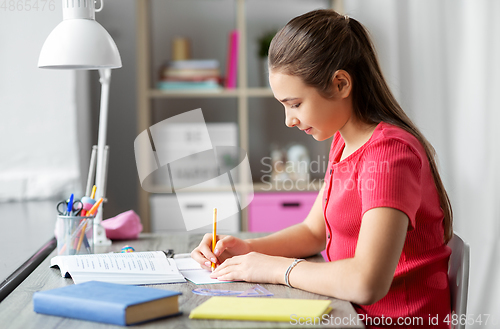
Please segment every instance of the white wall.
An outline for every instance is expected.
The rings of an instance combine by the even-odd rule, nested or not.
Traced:
[[[75,71],[44,70],[37,67],[38,57],[44,41],[51,31],[62,19],[61,3],[57,0],[52,8],[47,4],[42,12],[41,4],[38,10],[6,6],[6,10],[0,10],[0,201],[13,200],[36,199],[67,196],[71,193],[81,193],[81,167],[78,142],[88,146],[88,112],[77,113],[77,90],[86,77],[81,74],[77,75]],[[79,93],[80,99],[84,93]]]

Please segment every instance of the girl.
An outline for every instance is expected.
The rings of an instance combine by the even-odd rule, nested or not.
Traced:
[[[448,259],[451,251],[446,244],[452,236],[452,212],[450,202],[439,175],[434,157],[434,149],[402,110],[388,88],[379,66],[373,46],[365,29],[358,21],[330,10],[316,10],[292,19],[273,39],[269,53],[270,84],[275,97],[284,105],[287,126],[297,128],[319,141],[333,137],[325,182],[308,216],[303,222],[263,238],[243,240],[230,236],[220,236],[213,253],[210,248],[211,234],[205,236],[191,256],[208,270],[212,262],[219,264],[211,277],[220,279],[283,284],[308,291],[351,301],[359,314],[375,323],[395,325],[421,318],[422,322],[413,325],[429,325],[429,318],[440,319],[439,328],[449,327],[443,321],[450,312],[450,295],[447,276]],[[313,263],[300,259],[321,252],[326,247],[328,263]]]

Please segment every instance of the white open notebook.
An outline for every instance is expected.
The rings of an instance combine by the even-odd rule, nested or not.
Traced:
[[[229,281],[218,281],[220,280],[210,278],[211,272],[202,268],[194,259],[190,257],[190,254],[177,254],[173,257],[179,270],[186,279],[198,285],[199,284],[227,283]]]

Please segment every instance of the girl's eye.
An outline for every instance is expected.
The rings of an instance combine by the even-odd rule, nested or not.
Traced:
[[[298,108],[301,104],[302,103],[299,103],[292,105],[291,108]]]

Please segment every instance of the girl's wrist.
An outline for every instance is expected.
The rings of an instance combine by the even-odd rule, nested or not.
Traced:
[[[247,253],[252,252],[253,252],[257,251],[255,247],[254,248],[255,240],[256,239],[245,239],[247,240],[243,240],[246,242],[248,251]]]
[[[276,262],[275,272],[274,277],[275,284],[281,284],[286,285],[285,279],[285,275],[289,267],[294,261],[295,260],[291,258],[279,257],[279,262]]]

